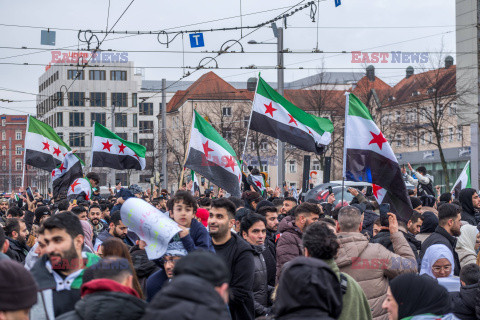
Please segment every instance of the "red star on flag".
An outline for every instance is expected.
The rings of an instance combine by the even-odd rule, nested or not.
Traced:
[[[272,103],[271,101],[269,104],[269,105],[264,104],[264,105],[266,108],[265,114],[270,114],[273,118],[273,112],[277,110],[278,109],[273,108]]]
[[[293,123],[297,126],[298,126],[297,121],[294,119],[292,115],[288,114],[288,115],[290,118],[290,119],[289,123]]]
[[[383,143],[387,142],[387,141],[384,137],[381,131],[378,135],[377,135],[372,132],[370,132],[373,138],[369,143],[369,145],[375,143],[377,144],[380,150],[382,150]]]
[[[71,186],[71,189],[73,193],[75,188],[77,185],[80,185],[80,183],[77,178]]]
[[[213,149],[209,148],[208,143],[209,142],[207,139],[206,143],[202,144],[203,146],[204,151],[205,155],[205,156],[208,160],[208,155],[209,151],[214,151]]]
[[[372,183],[372,191],[376,199],[377,197],[378,199],[378,191],[379,191],[383,188],[380,186]]]
[[[241,175],[240,173],[238,177],[240,183],[241,180]]]
[[[60,149],[58,148],[54,148],[53,154],[57,156],[59,156],[61,153]]]
[[[258,188],[262,188],[262,185],[260,181],[255,181],[255,183]]]
[[[42,142],[44,146],[42,150],[48,150],[49,152],[49,148],[50,146],[48,142],[49,141],[45,142]]]
[[[138,161],[140,161],[139,156],[136,154],[133,156],[136,157]]]
[[[54,176],[55,178],[55,169],[54,169],[51,174],[53,179]]]
[[[309,130],[309,134],[312,135],[312,133],[310,129]]]
[[[227,165],[226,163],[225,168],[231,167],[232,171],[236,170],[234,169],[235,165],[235,162],[233,158],[233,156],[229,156],[231,157],[225,157],[227,161]]]
[[[67,169],[65,168],[63,163],[61,163],[61,166],[59,168],[60,172],[63,173],[63,170]]]
[[[103,147],[102,151],[103,150],[107,149],[110,153],[111,152],[110,148],[114,145],[110,143],[109,143],[108,139],[105,143],[103,142],[102,141]]]
[[[126,147],[123,143],[117,147],[119,147],[119,153],[124,153],[124,150]]]

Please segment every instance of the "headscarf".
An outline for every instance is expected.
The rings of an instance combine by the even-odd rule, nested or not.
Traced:
[[[471,188],[468,188],[461,190],[459,196],[459,200],[461,204],[462,208],[462,210],[474,216],[475,212],[473,205],[472,200],[472,198],[473,194],[476,193],[476,190]]]
[[[456,246],[456,248],[462,248],[470,253],[476,255],[475,249],[476,239],[477,235],[479,231],[476,226],[470,225],[471,224],[466,224],[461,227],[461,234],[458,238]]]
[[[395,277],[390,283],[390,287],[392,294],[398,305],[398,319],[401,319],[412,316],[431,313],[438,316],[446,314],[450,312],[450,303],[448,291],[440,285],[433,279],[426,276],[420,276],[416,274],[408,273]]]
[[[452,264],[450,275],[447,277],[453,277],[455,264],[453,254],[445,245],[441,244],[436,244],[429,247],[428,248],[425,253],[422,260],[421,265],[420,275],[426,274],[435,279],[436,278],[433,274],[432,267],[439,259],[445,258]]]
[[[427,211],[423,213],[423,223],[420,230],[420,233],[433,233],[438,225],[439,221],[438,222],[438,218],[433,212],[429,211]]]
[[[87,247],[88,247],[94,252],[93,248],[94,248],[92,241],[93,233],[92,227],[89,222],[84,220],[80,220],[80,224],[81,223],[84,235],[84,242]]]

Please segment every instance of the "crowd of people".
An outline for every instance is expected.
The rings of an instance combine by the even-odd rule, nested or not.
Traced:
[[[480,241],[480,200],[475,189],[463,189],[455,200],[451,193],[437,194],[428,184],[423,168],[418,168],[416,188],[409,192],[414,213],[404,222],[391,212],[383,212],[368,190],[348,189],[354,199],[349,203],[337,202],[333,193],[323,202],[316,200],[301,201],[285,190],[268,188],[263,192],[247,184],[241,197],[226,196],[224,192],[200,194],[185,186],[174,194],[158,189],[144,191],[137,185],[113,188],[108,196],[98,192],[99,178],[94,172],[86,175],[95,191],[91,198],[55,201],[35,191],[33,199],[21,192],[0,199],[0,319],[161,319],[275,319],[279,320],[302,319],[479,319]],[[145,249],[148,245],[126,226],[120,213],[121,205],[130,197],[138,197],[156,207],[159,213],[175,221],[180,230],[169,242],[165,254],[159,259],[150,260]]]

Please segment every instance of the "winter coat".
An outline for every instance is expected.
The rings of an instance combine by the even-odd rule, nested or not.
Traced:
[[[266,263],[264,257],[262,253],[265,249],[261,246],[252,246],[254,250],[254,266],[255,264],[254,279],[253,289],[255,312],[255,317],[264,316],[270,312],[269,303],[269,297],[270,289],[267,282],[267,268]]]
[[[183,274],[176,277],[167,285],[163,288],[159,294],[155,296],[152,302],[148,305],[142,320],[155,320],[159,319],[164,320],[221,320],[230,319],[230,315],[226,304],[216,291],[211,283],[199,277],[187,274]]]
[[[274,287],[276,282],[276,250],[275,243],[267,238],[265,241],[265,249],[263,252],[263,254],[267,268],[267,279],[268,285]],[[268,231],[267,229],[267,233],[268,235]]]
[[[384,247],[393,252],[393,246],[392,242],[390,238],[390,232],[387,230],[381,230],[377,235],[370,240],[371,243],[378,243],[383,245]],[[415,239],[415,236],[406,232],[401,231],[411,248],[415,256],[418,266],[421,262],[418,256],[418,253],[421,249],[421,242]]]
[[[420,241],[421,244],[423,244],[423,242],[433,233],[418,233],[415,237],[416,240]]]
[[[455,266],[454,271],[454,275],[458,277],[460,270],[460,265],[459,258],[457,252],[453,249],[456,247],[457,239],[453,236],[448,233],[443,227],[437,226],[434,233],[433,233],[422,243],[422,247],[420,253],[420,259],[422,259],[425,253],[429,246],[436,244],[442,244],[446,246],[452,253],[454,257]]]
[[[276,272],[277,276],[277,283],[280,276],[283,265],[287,262],[293,259],[298,256],[303,256],[302,232],[300,230],[295,224],[295,216],[286,216],[280,223],[278,229],[281,234],[280,238],[277,240],[276,249],[276,260],[277,268]]]
[[[401,232],[397,232],[391,235],[391,239],[394,251],[393,253],[380,244],[376,243],[369,243],[368,239],[363,235],[357,232],[342,232],[337,235],[340,247],[335,261],[342,272],[346,273],[353,277],[359,284],[365,293],[372,311],[373,319],[388,319],[387,312],[382,308],[382,304],[386,297],[388,286],[388,280],[393,278],[399,274],[417,271],[417,264],[412,250],[404,236]]]
[[[467,222],[472,225],[477,226],[478,222],[475,217],[476,211],[474,207],[473,208],[472,197],[475,192],[476,194],[476,190],[471,188],[467,188],[460,191],[459,200],[461,204],[462,208],[461,215],[461,220]]]
[[[203,224],[195,219],[192,219],[189,234],[181,239],[183,245],[187,252],[191,252],[200,249],[207,250],[215,253],[211,239],[207,229],[203,225]]]
[[[475,311],[475,301],[476,297],[479,293],[479,286],[477,282],[475,284],[463,286],[461,287],[459,292],[450,293],[452,299],[453,313],[459,318],[463,320],[475,320],[477,319]]]
[[[147,278],[159,269],[159,267],[153,261],[149,260],[145,249],[141,250],[137,244],[130,249],[130,253],[133,265],[141,287],[143,292],[146,292],[147,285],[146,287]]]
[[[147,302],[151,302],[152,300],[155,296],[163,287],[163,285],[169,281],[168,277],[165,272],[163,268],[160,268],[160,269],[153,273],[146,281],[146,290],[143,292],[146,292],[147,298]]]
[[[83,296],[75,305],[75,309],[55,319],[60,320],[106,320],[110,319],[121,320],[136,320],[141,318],[145,312],[146,302],[134,295],[124,292],[112,291],[108,287],[104,288],[99,288],[93,292]],[[115,281],[107,279],[97,279],[95,282],[115,283]],[[134,291],[133,289],[117,284],[118,287],[124,287],[125,291],[129,290]],[[89,281],[86,285],[94,283]]]
[[[7,253],[7,255],[9,255],[11,259],[18,261],[18,262],[23,264],[30,249],[26,244],[21,244],[20,242],[9,237],[5,238],[8,239],[10,244]]]

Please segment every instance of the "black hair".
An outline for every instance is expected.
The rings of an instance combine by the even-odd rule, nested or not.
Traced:
[[[250,204],[254,202],[258,202],[262,199],[260,194],[257,192],[249,191],[245,191],[242,195],[242,199],[244,199],[246,203],[252,205]]]
[[[265,217],[266,217],[267,213],[269,212],[273,212],[277,213],[278,211],[276,207],[274,206],[264,206],[259,209],[257,213]]]
[[[262,221],[266,228],[266,221],[265,217],[255,213],[252,213],[247,215],[241,220],[240,229],[240,234],[243,238],[243,232],[246,232],[248,235],[248,231],[252,226],[252,225],[259,221]]]
[[[302,203],[295,208],[295,212],[294,213],[295,217],[297,217],[301,214],[304,213],[308,215],[306,216],[310,216],[312,214],[316,214],[320,216],[322,214],[318,206],[314,204],[308,203]]]
[[[467,285],[477,284],[480,279],[480,268],[477,264],[473,263],[471,263],[466,265],[461,268],[459,276],[461,281],[462,281]]]
[[[374,221],[374,225],[381,226],[381,220],[382,219],[378,218]]]
[[[44,222],[43,227],[47,230],[58,229],[65,230],[73,239],[80,235],[84,235],[82,226],[78,217],[68,210],[63,212],[59,213],[50,217]]]
[[[91,204],[88,210],[89,211],[94,208],[96,208],[100,209],[100,211],[104,211],[106,207],[105,205],[101,205],[105,208],[102,210],[102,207],[101,206],[96,204],[92,204],[92,206]]]
[[[452,199],[452,194],[450,192],[446,192],[446,193],[441,194],[439,198],[439,201],[443,202],[447,202],[447,203],[451,201]]]
[[[206,197],[202,198],[201,197],[198,201],[198,205],[202,207],[206,207],[211,206],[211,199]]]
[[[18,219],[14,218],[10,218],[6,220],[5,227],[5,232],[6,236],[11,237],[12,237],[13,230],[14,231],[18,233],[20,232],[20,222]]]
[[[247,208],[239,208],[235,213],[235,220],[241,222],[242,220],[246,215],[254,213],[253,211]]]
[[[173,212],[173,209],[174,199],[172,198],[168,200],[166,204],[167,209],[169,212]]]
[[[83,206],[79,206],[81,205],[74,207],[71,209],[71,212],[78,216],[80,214],[84,212],[87,212],[87,209]]]
[[[277,198],[272,201],[272,202],[274,206],[279,206],[283,205],[283,202],[284,200],[280,198]]]
[[[3,251],[1,251],[5,242],[6,238],[5,232],[3,228],[0,227],[0,253]]]
[[[68,210],[69,206],[69,201],[67,199],[63,199],[65,200],[62,200],[58,202],[58,206],[57,207],[60,212],[63,211]]]
[[[114,223],[115,226],[120,224],[121,219],[121,215],[120,210],[117,210],[112,213],[111,212],[110,219],[110,223]]]
[[[315,199],[309,199],[306,201],[305,202],[313,204],[320,204],[321,202],[319,200]]]
[[[292,197],[285,197],[283,201],[291,201],[296,203],[294,204],[298,204],[298,202],[296,198]]]
[[[82,281],[85,283],[97,279],[108,279],[113,280],[117,282],[121,282],[126,277],[134,274],[127,259],[118,257],[108,257],[104,258],[97,263],[84,270]]]
[[[423,217],[422,213],[414,210],[411,216],[410,217],[409,221],[413,222],[411,223],[416,223],[419,219],[423,221]]]
[[[310,256],[314,258],[326,260],[333,259],[336,255],[339,248],[336,235],[328,227],[325,223],[315,222],[306,228],[304,232],[302,237],[303,245],[308,251]]]
[[[225,198],[220,198],[212,201],[212,205],[211,203],[212,208],[222,208],[226,209],[230,219],[234,219],[236,210],[235,206],[233,202]]]
[[[406,190],[408,191],[408,196],[413,196],[415,192],[413,191],[415,190],[410,189]]]
[[[254,175],[259,175],[260,173],[260,172],[258,168],[254,168],[251,170],[251,174]]]
[[[454,219],[457,217],[460,212],[460,208],[457,206],[453,204],[445,203],[438,208],[438,213],[439,225],[445,225],[446,221],[450,219]]]
[[[13,219],[14,218],[22,217],[24,213],[18,206],[11,206],[13,207],[9,208],[6,214],[7,215],[11,215]]]
[[[236,207],[236,209],[238,209],[245,206],[245,204],[243,200],[237,197],[229,197],[228,199],[234,203]]]
[[[427,171],[426,168],[423,166],[419,166],[421,167],[418,167],[416,171],[424,175],[428,174],[427,173]]]
[[[177,203],[181,201],[188,207],[192,207],[194,214],[197,210],[197,203],[195,199],[190,191],[178,190],[175,194],[173,198],[173,204]],[[172,208],[173,210],[173,206],[172,204]]]
[[[87,179],[91,179],[92,180],[97,184],[101,183],[100,182],[100,177],[97,173],[93,172],[89,172],[86,176]]]
[[[320,217],[318,221],[325,224],[330,225],[336,228],[336,223],[334,219],[325,217],[322,217],[321,219]]]

